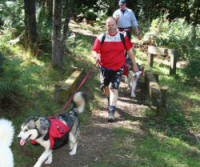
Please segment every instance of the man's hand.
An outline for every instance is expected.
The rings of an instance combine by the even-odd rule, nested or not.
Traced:
[[[100,62],[101,60],[100,55],[97,55],[96,58],[96,62]]]
[[[139,34],[139,30],[138,27],[135,27],[135,32],[137,36]]]
[[[132,75],[133,79],[135,80],[139,78],[142,73],[141,71],[136,71],[138,72],[133,72]]]
[[[96,62],[100,62],[101,60],[100,56],[97,52],[93,51],[92,52],[92,56],[95,58]]]

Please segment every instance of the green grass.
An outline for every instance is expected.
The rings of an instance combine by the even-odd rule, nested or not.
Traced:
[[[164,134],[158,132],[150,127],[148,130],[141,134],[138,133],[132,129],[128,129],[125,127],[121,127],[114,130],[115,135],[113,139],[113,149],[110,153],[97,163],[93,163],[89,166],[96,167],[102,167],[106,166],[111,167],[142,167],[140,166],[149,167],[189,167],[193,166],[194,167],[198,167],[200,162],[199,153],[199,149],[195,147],[188,144],[182,140],[178,139],[179,138],[165,136]],[[145,125],[140,124],[144,127]]]

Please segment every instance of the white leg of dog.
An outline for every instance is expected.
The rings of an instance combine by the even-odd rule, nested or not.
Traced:
[[[45,162],[45,164],[51,164],[52,162],[53,156],[52,151],[51,153],[48,157],[48,158]]]
[[[41,167],[41,166],[45,160],[49,157],[50,154],[52,154],[52,150],[48,149],[46,149],[39,158],[34,166],[35,167]]]
[[[125,74],[124,76],[124,81],[127,85],[128,83],[128,78]]]
[[[71,150],[69,154],[71,155],[75,155],[77,150],[77,147],[78,143],[73,143],[72,152]]]
[[[130,86],[131,84],[131,97],[136,97],[135,90],[136,89],[137,79],[132,79],[131,82]]]
[[[71,152],[70,150],[69,154],[71,155],[75,155],[77,150],[77,145],[78,145],[76,137],[71,133],[69,135],[69,144]]]

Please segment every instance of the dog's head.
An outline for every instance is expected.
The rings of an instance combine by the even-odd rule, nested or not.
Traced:
[[[44,117],[34,117],[30,116],[32,117],[27,118],[23,124],[21,125],[21,129],[19,135],[18,133],[18,137],[20,140],[20,144],[21,146],[25,145],[28,140],[35,140],[39,138],[40,137],[44,136],[48,133],[49,125],[49,120]]]
[[[137,79],[142,75],[142,71],[139,71],[135,73],[133,71],[129,71],[128,77],[133,78],[134,76],[136,80]]]

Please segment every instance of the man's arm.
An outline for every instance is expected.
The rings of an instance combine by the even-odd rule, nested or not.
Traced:
[[[113,13],[113,17],[116,21],[117,24],[120,18],[120,14],[118,10],[117,10]]]
[[[137,72],[138,71],[135,59],[132,49],[132,48],[128,50],[127,53],[129,56],[132,62],[132,70],[133,72]]]
[[[139,34],[138,24],[137,20],[133,11],[131,13],[131,17],[133,28],[135,28],[136,35],[137,34]]]
[[[99,51],[100,53],[101,43],[100,41],[97,37],[93,45],[92,52],[92,56],[94,57],[96,61],[100,62],[100,55]]]

